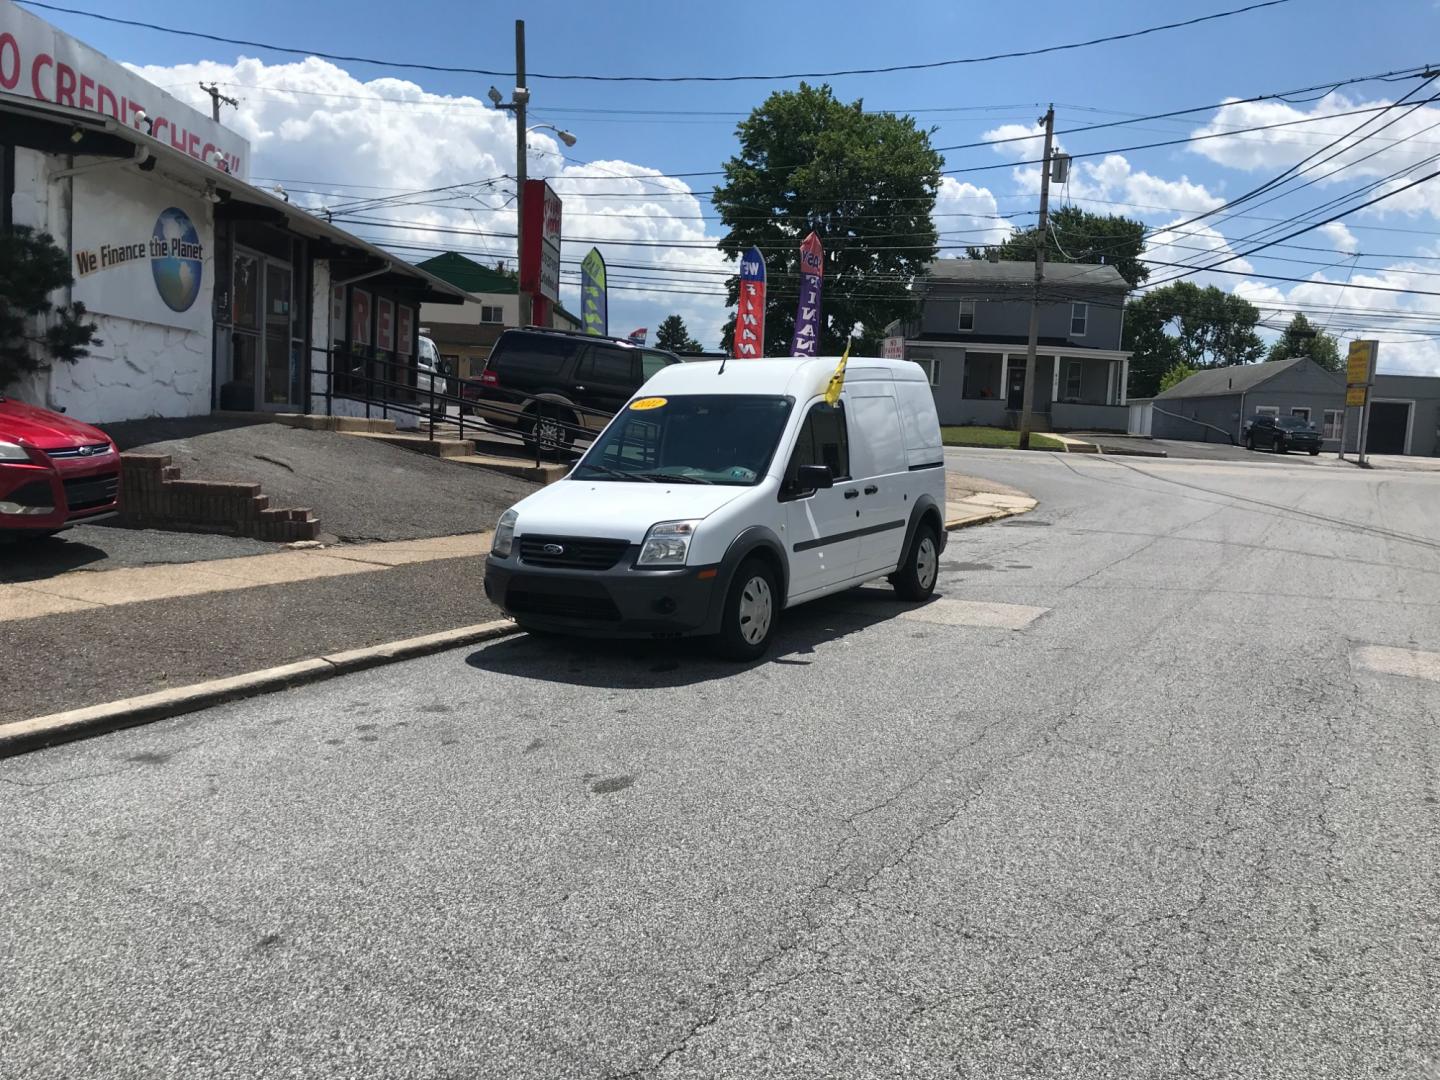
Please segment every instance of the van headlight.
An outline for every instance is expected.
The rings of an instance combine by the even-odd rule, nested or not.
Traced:
[[[636,566],[651,568],[677,567],[686,565],[690,543],[698,521],[673,521],[654,524],[646,534]]]
[[[510,556],[513,546],[515,527],[518,520],[518,513],[513,509],[507,509],[500,517],[493,536],[491,553],[501,558],[506,558]]]

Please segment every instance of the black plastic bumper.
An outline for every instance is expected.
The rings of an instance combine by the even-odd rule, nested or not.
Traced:
[[[679,570],[647,571],[631,570],[628,559],[607,571],[589,571],[529,566],[513,555],[504,559],[488,556],[483,586],[487,597],[524,627],[588,636],[679,636],[717,633],[723,607],[723,587],[718,567],[687,567]]]

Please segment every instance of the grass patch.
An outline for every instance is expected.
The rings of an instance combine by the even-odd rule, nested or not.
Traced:
[[[942,426],[942,440],[945,445],[1018,449],[1019,435],[1017,431],[981,426]],[[1031,449],[1054,450],[1064,450],[1064,445],[1052,437],[1032,432]]]

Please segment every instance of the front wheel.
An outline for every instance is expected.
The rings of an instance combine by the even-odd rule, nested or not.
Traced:
[[[743,563],[737,570],[726,599],[721,628],[716,643],[719,653],[729,659],[739,661],[752,661],[762,656],[769,648],[780,606],[779,590],[774,571],[761,559],[751,559]]]
[[[1276,439],[1272,445],[1273,451],[1278,454],[1283,454],[1287,453],[1287,447],[1285,441],[1281,439]]]
[[[939,550],[938,534],[932,525],[925,523],[918,528],[904,559],[892,579],[892,583],[898,595],[905,600],[924,601],[932,595],[938,578]]]
[[[1317,456],[1321,453],[1319,449],[1311,449],[1309,452],[1310,456]]]
[[[1253,436],[1252,436],[1247,439],[1246,445],[1248,450],[1252,453],[1256,451],[1256,442]]]

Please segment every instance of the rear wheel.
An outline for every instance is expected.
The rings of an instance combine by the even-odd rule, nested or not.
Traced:
[[[938,534],[933,526],[927,522],[918,528],[901,565],[891,580],[898,595],[905,600],[920,601],[928,599],[933,593],[938,576],[939,556]]]
[[[1318,456],[1320,452],[1320,448],[1310,449],[1309,452],[1310,456]]]
[[[1283,454],[1287,453],[1287,447],[1285,441],[1280,438],[1276,438],[1272,445],[1273,451],[1278,454]]]
[[[573,442],[573,436],[567,424],[568,418],[557,408],[542,405],[532,413],[525,423],[526,445],[533,448],[537,444],[542,452],[556,452],[566,450]]]
[[[767,651],[772,639],[780,605],[779,589],[774,571],[762,559],[749,559],[737,569],[727,596],[720,630],[716,643],[719,653],[729,659],[746,662],[757,659]]]
[[[1256,452],[1256,442],[1254,436],[1252,435],[1247,438],[1246,445],[1248,450],[1251,452]]]

